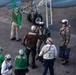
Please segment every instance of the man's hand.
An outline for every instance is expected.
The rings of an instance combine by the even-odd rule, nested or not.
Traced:
[[[9,68],[8,66],[8,68],[10,71],[13,67],[11,64]]]
[[[55,62],[56,58],[54,58],[54,60]]]
[[[21,45],[26,46],[25,43],[21,43]]]
[[[19,26],[19,29],[23,28],[21,27],[23,26]]]
[[[43,63],[43,56],[39,56],[35,59],[38,60],[42,63]]]
[[[37,56],[36,60],[38,60],[40,57],[41,56]]]
[[[29,71],[28,67],[27,69],[26,67],[25,72],[28,73]]]

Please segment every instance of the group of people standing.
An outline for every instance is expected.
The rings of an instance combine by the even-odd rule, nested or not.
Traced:
[[[55,45],[53,44],[53,40],[52,40],[50,31],[44,26],[44,22],[39,22],[38,26],[37,28],[34,24],[31,28],[31,32],[28,32],[24,37],[22,41],[22,43],[25,47],[26,45],[26,53],[28,60],[28,66],[29,64],[29,55],[31,51],[32,58],[32,62],[31,65],[32,63],[32,68],[36,68],[35,63],[35,56],[38,55],[38,59],[41,59],[43,57],[44,70],[43,75],[47,75],[46,74],[49,67],[50,73],[50,75],[54,75],[54,71],[53,66],[54,66],[54,62],[57,56],[57,49]],[[62,23],[62,28],[60,30],[60,34],[62,41],[61,39],[61,43],[60,50],[61,50],[63,54],[63,55],[64,56],[60,57],[62,61],[62,65],[64,65],[68,63],[69,62],[68,59],[70,58],[64,58],[67,56],[70,57],[68,56],[69,52],[68,54],[67,52],[65,56],[65,52],[67,51],[67,46],[70,41],[70,35],[71,37],[70,33],[71,35],[70,30],[70,26],[67,19],[63,19],[61,23]],[[44,43],[43,47],[41,48],[40,48],[42,43]],[[63,53],[62,49],[63,50],[65,51]],[[25,43],[26,40],[27,43]],[[36,53],[37,50],[37,55]]]
[[[31,26],[31,31],[26,33],[26,34],[22,40],[22,44],[26,47],[26,52],[25,50],[26,53],[28,63],[27,61],[28,67],[29,65],[29,56],[31,52],[31,68],[33,69],[37,68],[37,66],[35,62],[36,54],[37,56],[37,57],[39,60],[43,57],[42,61],[43,59],[44,69],[43,75],[47,75],[46,74],[49,67],[50,73],[52,75],[54,75],[54,69],[53,68],[54,64],[54,60],[55,60],[57,55],[57,51],[56,47],[53,43],[53,40],[51,38],[51,34],[49,30],[47,30],[49,29],[44,26],[44,22],[39,22],[38,27],[34,25]],[[41,47],[43,43],[43,47],[41,49]]]
[[[31,26],[31,31],[27,32],[23,38],[22,41],[22,45],[25,46],[26,49],[25,50],[21,49],[19,51],[19,55],[15,57],[15,75],[25,75],[27,71],[28,72],[29,70],[28,69],[29,63],[30,65],[29,60],[29,56],[31,52],[31,68],[33,69],[37,68],[36,61],[35,63],[36,57],[40,60],[43,56],[43,60],[42,58],[43,62],[44,70],[43,75],[46,75],[47,73],[48,67],[50,71],[50,75],[54,75],[54,62],[57,56],[57,49],[55,45],[54,46],[53,41],[51,37],[51,34],[48,28],[47,29],[44,23],[45,22],[40,22],[39,21],[38,26],[34,25]],[[20,12],[19,9],[19,7],[18,9],[17,7],[13,9],[12,16],[12,20],[11,33],[10,38],[11,40],[15,40],[19,41],[20,39],[18,35],[19,35],[18,32],[19,29],[21,25],[21,21],[22,17]],[[11,55],[9,54],[5,55],[5,60],[4,58],[1,54],[0,52],[0,62],[1,74],[4,75],[12,75],[12,69],[13,67],[11,63]],[[70,26],[69,28],[68,20],[67,19],[63,19],[62,22],[63,27],[60,29],[60,33],[62,40],[62,42],[61,46],[63,47],[67,47],[68,44],[70,40]],[[68,60],[69,59],[65,59],[64,57],[60,58],[63,59],[63,62],[61,63],[66,64]],[[2,51],[1,47],[0,50],[1,51]],[[43,47],[42,45],[43,43]]]
[[[26,75],[26,74],[29,70],[27,64],[27,58],[23,49],[20,49],[18,54],[20,54],[16,56],[14,60],[15,66],[15,70],[14,71],[15,75]],[[12,75],[12,72],[13,66],[11,62],[11,55],[10,54],[6,54],[4,57],[2,54],[3,49],[0,47],[0,75]]]

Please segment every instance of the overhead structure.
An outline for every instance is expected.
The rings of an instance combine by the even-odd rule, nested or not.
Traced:
[[[76,6],[76,0],[42,0],[36,5],[32,5],[34,6],[41,7],[39,6],[45,5],[46,7],[46,24],[47,28],[49,24],[48,23],[48,17],[49,19],[48,12],[48,6],[50,9],[50,18],[51,26],[53,24],[52,19],[52,8],[64,8]],[[13,2],[14,0],[0,0],[0,8],[1,6],[5,6],[5,5],[9,8],[13,8],[13,4],[15,4]],[[35,24],[41,20],[42,22],[42,16],[39,14],[38,14],[35,19],[35,21],[34,19]],[[15,0],[16,1],[16,5],[19,6],[20,6],[21,1],[24,1],[22,0]],[[30,1],[35,2],[37,0],[32,0]],[[36,7],[36,9],[37,9],[37,8]],[[30,19],[30,18],[29,17],[29,19]]]
[[[48,8],[47,7],[51,8],[50,9],[50,20],[51,24],[50,25],[54,24],[53,23],[52,16],[52,8],[64,8],[76,6],[76,0],[41,0],[38,5],[38,7],[45,5],[46,7],[46,26],[48,27],[49,26],[48,19],[49,18],[48,15]]]
[[[39,8],[40,6],[45,5],[46,6],[46,10],[45,8],[46,12],[46,26],[48,29],[48,26],[53,24],[52,15],[52,0],[48,1],[50,0],[42,0],[38,5]],[[47,6],[48,6],[48,2],[50,6],[50,17],[49,15],[49,11],[48,10],[49,8]],[[49,23],[49,19],[50,18],[50,25]]]

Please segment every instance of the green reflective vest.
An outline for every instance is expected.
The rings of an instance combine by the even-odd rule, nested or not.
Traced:
[[[2,64],[3,60],[4,62],[4,57],[1,53],[0,56],[0,69]]]
[[[21,26],[22,17],[21,13],[18,13],[17,19],[18,25],[19,26]]]
[[[15,59],[15,69],[26,69],[27,67],[27,58],[28,57],[24,56],[21,58],[20,56],[16,56]]]
[[[22,16],[22,15],[19,11],[16,15],[13,10],[12,15],[12,21],[16,23],[17,23],[18,26],[21,26]]]

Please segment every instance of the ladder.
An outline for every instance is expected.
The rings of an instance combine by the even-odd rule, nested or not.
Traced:
[[[41,0],[38,5],[38,7],[45,5],[46,6],[46,26],[48,29],[49,25],[52,25],[53,25],[53,21],[52,16],[53,18],[52,13],[52,0]],[[49,4],[50,9],[50,14],[49,14],[48,10],[49,8],[47,7],[48,5]],[[49,23],[49,17],[50,19],[50,24]],[[50,15],[50,17],[48,16]]]
[[[48,0],[45,0],[46,12],[46,26],[48,29],[49,25],[52,25],[53,25],[53,21],[52,16],[53,18],[52,13],[52,0]],[[50,14],[49,13],[48,10],[48,6],[47,8],[48,1],[49,1],[50,5]],[[49,16],[50,15],[50,24],[49,23]]]

